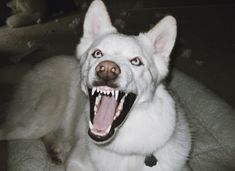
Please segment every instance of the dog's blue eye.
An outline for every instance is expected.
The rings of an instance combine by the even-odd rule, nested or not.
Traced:
[[[136,57],[130,60],[130,61],[132,65],[139,66],[143,65],[143,64],[139,57]]]
[[[92,53],[92,56],[95,58],[99,58],[103,56],[103,54],[101,50],[97,49]]]

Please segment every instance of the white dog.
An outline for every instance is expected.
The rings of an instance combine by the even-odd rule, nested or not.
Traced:
[[[168,72],[169,56],[174,45],[176,37],[176,22],[173,17],[168,16],[161,20],[156,26],[146,33],[141,33],[137,36],[129,36],[118,33],[112,25],[106,9],[101,0],[95,0],[91,4],[85,17],[83,35],[77,49],[77,57],[80,61],[80,67],[75,59],[63,57],[52,58],[36,66],[33,71],[26,75],[13,103],[5,123],[0,131],[0,139],[35,138],[42,138],[53,159],[58,162],[64,161],[60,142],[53,132],[60,129],[64,139],[68,140],[75,139],[74,145],[66,162],[66,171],[73,171],[180,171],[185,167],[191,146],[191,137],[187,122],[181,113],[176,112],[174,102],[162,83]],[[80,92],[79,81],[82,90],[86,97]]]
[[[95,0],[90,6],[86,15],[84,23],[84,33],[80,43],[77,49],[77,55],[80,59],[81,73],[81,83],[82,91],[89,97],[90,105],[81,116],[77,130],[77,134],[79,138],[68,160],[67,167],[67,171],[151,171],[173,171],[182,170],[186,162],[191,146],[190,134],[188,126],[184,117],[181,113],[176,113],[173,99],[168,93],[162,83],[163,78],[167,75],[168,70],[169,56],[175,42],[176,36],[176,22],[174,18],[170,16],[165,17],[153,28],[149,32],[139,34],[139,36],[128,36],[118,33],[111,23],[106,9],[103,3],[99,0]]]

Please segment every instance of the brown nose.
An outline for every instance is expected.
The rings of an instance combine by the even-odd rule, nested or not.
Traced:
[[[97,76],[101,79],[107,81],[111,80],[115,80],[119,75],[121,72],[120,68],[119,67],[116,63],[112,61],[106,60],[107,61],[103,61],[98,64],[95,69],[96,71]]]

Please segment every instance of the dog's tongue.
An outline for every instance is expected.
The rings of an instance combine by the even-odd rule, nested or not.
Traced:
[[[93,125],[95,129],[100,131],[104,131],[112,124],[116,108],[117,104],[117,102],[113,96],[111,97],[107,96],[103,96],[100,103],[100,106],[99,106],[96,114],[93,121]]]

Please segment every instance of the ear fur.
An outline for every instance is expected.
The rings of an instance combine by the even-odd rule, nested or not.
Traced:
[[[105,33],[110,32],[116,31],[116,29],[112,26],[110,18],[104,3],[100,0],[94,0],[91,4],[87,12],[85,17],[83,29],[84,29],[84,37],[94,39],[99,36]]]
[[[85,52],[89,47],[94,40],[94,39],[98,38],[98,37],[108,33],[112,33],[116,32],[116,28],[112,26],[112,24],[108,13],[104,3],[100,0],[94,0],[89,7],[87,12],[85,16],[83,28],[83,35],[77,48],[77,55],[79,56]]]
[[[147,31],[146,36],[150,39],[154,46],[154,54],[158,54],[164,57],[165,58],[165,62],[169,62],[169,56],[173,48],[175,42],[177,31],[176,21],[174,17],[170,16],[166,16],[148,32]]]

